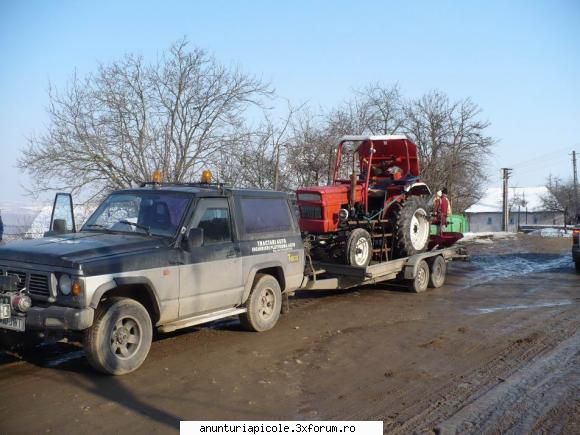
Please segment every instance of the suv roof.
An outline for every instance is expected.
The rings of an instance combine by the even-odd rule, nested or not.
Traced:
[[[119,190],[114,192],[154,191],[163,191],[184,192],[193,194],[197,196],[251,196],[278,197],[282,196],[289,197],[289,193],[286,192],[260,189],[242,188],[235,188],[221,184],[211,183],[213,184],[201,183],[156,183],[149,182],[142,183],[139,187]]]

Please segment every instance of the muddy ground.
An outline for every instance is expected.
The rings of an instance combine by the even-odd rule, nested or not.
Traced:
[[[570,239],[521,238],[471,246],[472,263],[451,263],[446,286],[417,296],[383,284],[346,292],[300,293],[291,300],[291,310],[272,331],[260,334],[241,331],[236,319],[160,337],[153,345],[148,359],[138,372],[120,378],[96,375],[84,360],[81,350],[73,344],[45,345],[22,359],[6,353],[0,354],[0,433],[177,432],[180,420],[383,420],[386,433],[580,433],[580,276],[575,274],[570,255]]]

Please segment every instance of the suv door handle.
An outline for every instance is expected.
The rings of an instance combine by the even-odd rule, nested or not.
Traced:
[[[227,252],[227,258],[232,258],[237,256],[237,250],[233,249],[231,249],[231,250]]]

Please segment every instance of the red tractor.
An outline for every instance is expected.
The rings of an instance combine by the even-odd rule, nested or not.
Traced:
[[[371,260],[384,261],[416,254],[428,250],[431,219],[429,201],[431,193],[427,185],[419,181],[420,169],[416,145],[404,136],[396,135],[381,136],[345,136],[340,140],[337,150],[332,184],[328,186],[305,187],[297,190],[297,201],[300,212],[300,228],[311,243],[311,252],[316,259],[343,262],[350,265],[365,267]]]

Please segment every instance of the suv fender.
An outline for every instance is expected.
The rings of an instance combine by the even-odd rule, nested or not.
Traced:
[[[96,309],[98,306],[103,296],[107,293],[123,286],[133,286],[138,285],[144,287],[151,303],[154,314],[159,318],[160,312],[160,302],[154,289],[154,287],[151,281],[145,277],[117,277],[99,286],[94,293],[90,303],[90,307]]]
[[[273,275],[279,282],[282,293],[284,293],[286,289],[286,282],[284,268],[281,262],[265,262],[265,263],[261,263],[252,267],[248,274],[248,279],[244,282],[246,282],[242,298],[241,303],[245,303],[249,296],[253,286],[255,278],[257,273],[263,273]],[[264,269],[276,269],[276,274],[273,274],[269,271]]]

